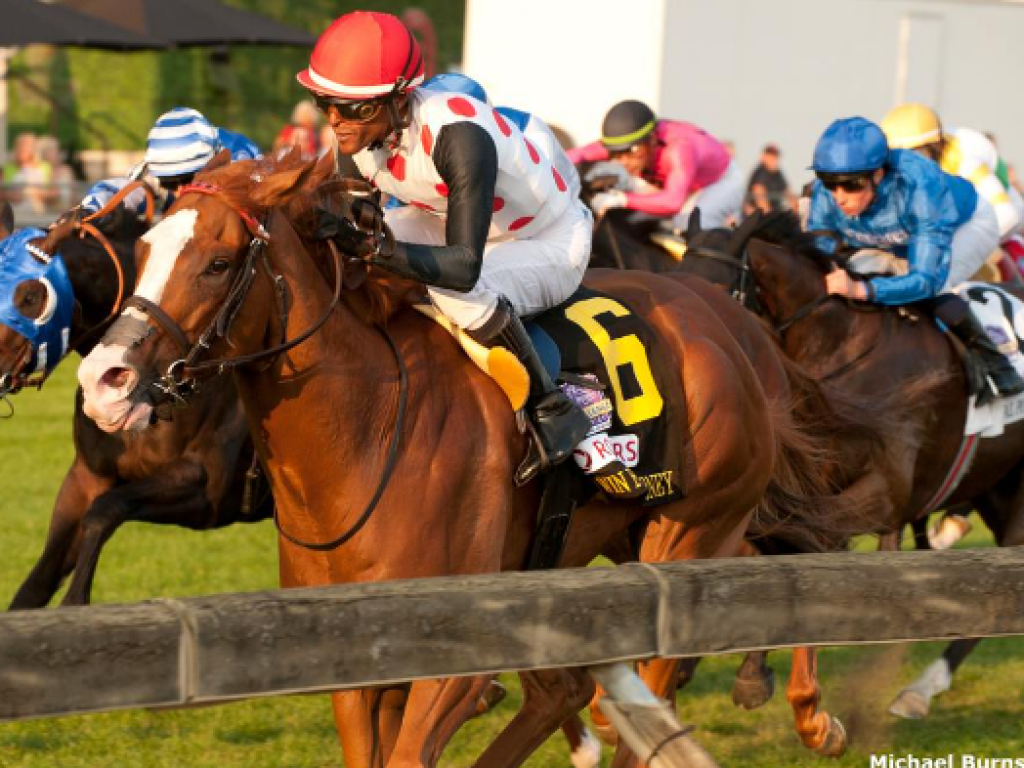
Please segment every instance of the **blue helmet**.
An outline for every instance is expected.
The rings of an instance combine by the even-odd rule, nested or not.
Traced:
[[[882,167],[888,159],[889,149],[885,134],[878,125],[862,117],[853,117],[836,120],[827,128],[818,141],[814,151],[812,170],[818,173],[837,174],[857,174],[875,170]]]
[[[441,73],[427,80],[421,87],[430,90],[465,94],[485,104],[490,104],[486,91],[477,81],[461,73]]]

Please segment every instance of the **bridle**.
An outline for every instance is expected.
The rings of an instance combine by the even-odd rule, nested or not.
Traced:
[[[142,296],[134,295],[125,302],[125,308],[134,308],[146,315],[165,332],[178,349],[181,356],[169,365],[164,375],[152,385],[166,399],[182,407],[197,390],[200,374],[216,375],[260,361],[272,361],[280,355],[305,341],[325,324],[340,301],[342,286],[342,257],[332,242],[331,251],[334,263],[334,288],[332,300],[320,318],[301,334],[269,348],[236,357],[200,360],[217,339],[229,340],[230,331],[254,282],[258,271],[261,266],[273,284],[282,333],[287,321],[287,299],[284,278],[273,271],[268,254],[270,236],[263,222],[247,211],[234,204],[218,186],[197,182],[179,188],[178,200],[191,193],[215,197],[237,214],[250,235],[244,262],[233,282],[221,307],[195,343],[191,344],[178,323],[156,304]]]
[[[230,330],[253,284],[258,269],[261,264],[274,286],[283,335],[287,326],[287,300],[284,277],[273,271],[268,254],[270,235],[263,221],[236,205],[215,185],[199,182],[180,187],[178,200],[191,193],[215,197],[234,211],[245,225],[251,237],[242,269],[238,273],[221,308],[196,342],[190,346],[187,337],[178,324],[159,306],[143,297],[133,295],[126,303],[126,307],[134,307],[149,316],[178,347],[183,356],[171,363],[164,375],[152,385],[167,399],[179,406],[185,406],[189,398],[198,391],[197,373],[216,375],[259,361],[267,361],[268,366],[281,354],[306,341],[328,321],[340,301],[343,284],[343,258],[333,241],[328,240],[334,267],[334,290],[332,299],[322,316],[301,334],[267,349],[233,358],[223,358],[199,362],[201,357],[218,337],[229,340]],[[359,532],[372,515],[394,471],[408,403],[408,372],[397,346],[384,327],[376,326],[388,345],[396,361],[399,374],[399,400],[394,427],[378,486],[363,511],[352,525],[341,535],[328,542],[306,542],[283,530],[275,504],[274,519],[279,534],[291,544],[315,551],[330,551],[347,542]],[[349,259],[362,263],[357,257]]]
[[[153,190],[145,181],[137,180],[124,186],[99,210],[83,218],[77,218],[75,209],[67,216],[51,226],[45,238],[38,241],[39,245],[27,244],[27,250],[38,261],[48,261],[58,244],[69,237],[76,235],[83,240],[88,236],[96,240],[110,259],[117,277],[117,294],[109,312],[104,319],[78,336],[70,346],[80,347],[89,339],[102,335],[110,323],[120,313],[126,282],[123,269],[113,246],[101,230],[93,223],[115,210],[129,194],[140,188],[144,192],[146,203],[145,213],[147,228],[152,223],[155,206],[155,196]],[[14,367],[14,372],[0,376],[0,399],[6,400],[7,395],[16,394],[26,387],[41,388],[48,377],[49,373],[25,374],[20,372],[29,362],[33,351],[29,345]],[[80,312],[82,306],[75,300],[76,309]],[[13,414],[13,406],[7,401],[8,407]]]
[[[761,305],[758,299],[758,289],[753,280],[748,247],[745,243],[740,257],[728,251],[701,245],[691,246],[688,250],[688,257],[695,255],[725,264],[737,271],[737,277],[729,291],[730,296],[739,302],[742,306],[762,317]],[[815,298],[797,308],[789,317],[777,322],[767,321],[774,331],[782,338],[788,330],[801,321],[809,317],[833,300],[843,300],[850,309],[863,310],[861,306],[843,297],[827,293]],[[840,377],[858,365],[891,336],[893,329],[893,319],[890,312],[884,312],[884,337],[877,343],[864,349],[859,355],[818,378],[824,382]],[[809,234],[829,235],[835,237],[835,233],[814,232]]]

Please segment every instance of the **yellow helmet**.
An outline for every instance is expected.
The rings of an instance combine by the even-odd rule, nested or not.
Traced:
[[[881,126],[887,138],[890,148],[899,149],[914,149],[940,141],[942,137],[941,123],[936,112],[923,104],[915,103],[905,103],[891,110],[882,121]]]

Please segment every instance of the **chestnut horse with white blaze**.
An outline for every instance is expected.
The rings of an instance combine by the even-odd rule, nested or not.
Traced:
[[[79,369],[88,413],[106,429],[143,428],[160,397],[187,398],[206,373],[234,371],[255,443],[271,479],[279,511],[280,582],[293,586],[491,572],[523,568],[533,531],[541,483],[516,488],[511,477],[528,446],[504,395],[467,357],[444,329],[408,307],[424,294],[422,286],[329,257],[326,246],[302,240],[302,222],[315,203],[303,190],[319,171],[290,157],[211,167],[182,193],[167,217],[144,237],[139,251],[141,278],[113,340],[101,342]],[[634,523],[641,533],[639,556],[646,561],[735,556],[741,552],[751,517],[829,546],[847,509],[789,461],[796,448],[814,443],[791,424],[789,403],[768,399],[732,332],[696,293],[657,275],[608,271],[589,274],[585,283],[624,303],[655,330],[671,374],[665,429],[681,442],[680,500],[653,509],[597,497],[576,511],[561,565],[584,566],[603,550],[627,540]],[[334,694],[336,718],[349,768],[435,765],[450,736],[471,715],[488,676],[414,682],[407,693],[374,689]],[[582,669],[523,672],[524,707],[480,759],[480,766],[517,766],[593,694],[593,684]],[[837,721],[817,709],[818,686],[802,681],[793,700],[802,739],[808,747],[832,749],[843,739]],[[667,698],[674,692],[678,660],[655,660],[643,666],[642,675],[655,694]],[[796,512],[764,501],[779,483],[787,487],[777,497],[803,501]],[[621,746],[616,765],[635,764],[635,758]]]

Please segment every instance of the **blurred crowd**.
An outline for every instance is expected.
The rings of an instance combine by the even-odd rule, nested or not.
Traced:
[[[66,154],[56,137],[25,132],[18,135],[14,142],[8,163],[0,169],[0,198],[17,205],[22,205],[35,213],[65,211],[76,202],[73,197],[75,176],[67,161]]]

